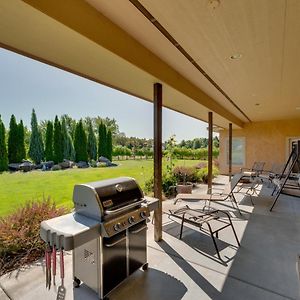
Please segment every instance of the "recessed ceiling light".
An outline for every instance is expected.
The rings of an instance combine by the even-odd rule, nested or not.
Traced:
[[[295,108],[297,109],[295,110],[300,110],[300,106]]]
[[[243,54],[237,53],[232,55],[231,54],[230,59],[235,60],[239,59],[243,56],[241,55]]]
[[[255,106],[260,106],[260,103],[255,103]]]
[[[220,4],[220,0],[209,0],[208,2],[208,6],[212,8],[213,9],[215,9],[220,6],[221,2]]]

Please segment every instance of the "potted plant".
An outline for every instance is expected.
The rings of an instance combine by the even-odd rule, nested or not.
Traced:
[[[194,170],[195,169],[182,166],[178,166],[173,169],[173,173],[177,180],[176,189],[177,193],[183,193],[187,194],[188,193],[192,193],[193,183],[192,183],[188,180],[192,179],[194,172]]]

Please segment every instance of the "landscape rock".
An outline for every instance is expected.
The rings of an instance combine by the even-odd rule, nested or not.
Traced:
[[[118,165],[114,163],[113,163],[108,159],[106,157],[100,156],[102,157],[99,157],[98,161],[100,164],[101,167],[101,163],[105,163],[107,167],[116,166]]]
[[[20,164],[19,169],[22,170],[24,172],[28,172],[34,169],[35,169],[35,164],[32,163],[32,162],[25,160]]]
[[[63,168],[61,169],[65,169],[72,168],[73,167],[75,163],[72,161],[65,159],[64,158],[63,162],[59,163],[59,165]]]
[[[60,165],[58,164],[54,165],[53,165],[51,169],[53,171],[57,171],[62,169]]]
[[[43,171],[52,170],[50,169],[54,166],[54,162],[52,161],[45,161],[47,162],[42,162],[42,169]]]
[[[19,171],[20,169],[20,167],[21,163],[12,163],[8,164],[8,167],[10,171]]]
[[[84,161],[80,161],[76,164],[78,168],[88,168],[89,166],[90,165],[86,162]]]
[[[98,160],[100,162],[107,163],[111,163],[111,161],[105,157],[104,156],[100,156]]]

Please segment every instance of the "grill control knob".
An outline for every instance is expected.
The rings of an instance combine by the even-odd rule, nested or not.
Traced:
[[[128,218],[129,225],[130,224],[131,224],[135,222],[135,220],[134,216],[132,216]]]
[[[119,231],[121,228],[121,224],[120,223],[116,223],[113,227],[115,231]]]
[[[140,214],[141,218],[145,219],[146,217],[147,219],[147,215],[145,211],[142,211]]]

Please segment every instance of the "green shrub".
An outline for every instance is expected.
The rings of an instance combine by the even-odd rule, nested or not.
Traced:
[[[107,164],[103,162],[98,162],[97,165],[97,167],[104,168],[108,167],[107,166]]]
[[[199,178],[201,178],[201,180],[205,183],[209,182],[208,181],[208,167],[203,168],[199,169],[197,173],[198,173]],[[219,169],[214,166],[213,165],[212,176],[213,178],[217,176],[218,174],[219,176]]]
[[[198,172],[196,168],[197,167],[176,166],[173,170],[173,174],[176,179],[177,183],[183,183],[190,182],[195,183],[201,181],[202,178],[198,176]]]
[[[147,180],[145,181],[144,188],[144,192],[147,194],[153,193],[154,189],[154,178],[153,176],[151,177]]]
[[[169,196],[172,194],[172,190],[171,187],[176,185],[176,180],[175,176],[171,175],[168,173],[164,173],[162,177],[162,189],[165,196]],[[154,189],[154,180],[153,175],[150,179],[146,180],[144,189],[146,194],[151,193],[153,193]]]
[[[99,167],[97,165],[97,161],[93,160],[91,160],[89,164],[90,166],[90,167],[95,168]]]
[[[45,244],[41,239],[39,235],[41,221],[53,218],[67,213],[67,208],[57,208],[54,202],[50,201],[50,198],[39,201],[35,201],[29,202],[14,213],[6,217],[0,218],[0,276],[6,272],[19,267],[23,264],[29,263],[39,258],[44,254]]]

